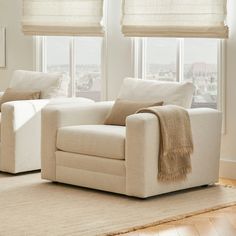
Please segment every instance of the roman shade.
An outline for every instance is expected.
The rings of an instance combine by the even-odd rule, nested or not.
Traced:
[[[22,30],[24,34],[29,35],[59,35],[98,36],[102,36],[104,33],[102,22],[103,14],[103,0],[23,0],[23,9]]]
[[[122,30],[125,36],[136,37],[179,37],[224,38],[228,38],[228,28],[226,24],[226,18],[227,12],[226,8],[227,4],[227,0],[123,0],[123,7]]]

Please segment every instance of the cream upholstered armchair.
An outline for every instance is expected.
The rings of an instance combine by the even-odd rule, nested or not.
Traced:
[[[56,106],[43,109],[42,114],[42,178],[54,181],[118,193],[142,198],[187,188],[215,183],[218,179],[220,151],[221,129],[221,113],[216,110],[206,108],[190,109],[194,89],[193,84],[165,83],[132,79],[127,78],[124,82],[119,95],[120,99],[145,100],[160,100],[167,104],[174,104],[188,108],[192,128],[194,147],[194,152],[191,157],[192,165],[192,173],[188,177],[186,181],[169,183],[159,182],[157,178],[158,168],[159,138],[159,122],[155,115],[146,113],[134,114],[127,117],[125,126],[104,125],[104,121],[114,102],[101,102],[82,107],[74,105],[70,107],[60,107]]]
[[[29,100],[13,101],[4,103],[1,108],[1,135],[0,164],[0,171],[12,173],[16,173],[40,169],[41,167],[40,157],[41,129],[41,109],[50,103],[51,104],[72,103],[71,99],[61,99],[68,96],[68,80],[63,73],[45,73],[25,71],[15,71],[9,87],[18,91],[36,90],[41,92],[41,99]],[[79,101],[87,102],[91,103],[91,100],[81,98]],[[75,103],[79,103],[77,99]]]

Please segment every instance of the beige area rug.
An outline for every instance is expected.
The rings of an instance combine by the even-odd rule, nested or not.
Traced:
[[[236,202],[236,189],[227,187],[215,186],[204,188],[200,188],[154,197],[144,200],[82,188],[59,184],[54,184],[40,179],[40,174],[36,173],[17,176],[13,176],[0,173],[0,235],[3,236],[30,236],[41,235],[45,236],[68,235],[105,235],[109,233],[117,233],[126,232],[136,228],[153,225],[172,219],[177,219],[197,212],[199,213],[211,209],[216,209],[223,206],[232,205]]]

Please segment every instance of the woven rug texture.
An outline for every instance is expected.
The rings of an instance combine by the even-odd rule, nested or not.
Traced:
[[[32,236],[42,235],[46,236],[73,235],[89,236],[98,235],[115,235],[124,232],[128,232],[137,229],[158,224],[164,222],[181,218],[195,214],[232,205],[236,203],[236,189],[217,185],[209,187],[186,190],[154,197],[145,200],[83,188],[60,184],[51,183],[47,181],[41,180],[40,173],[34,173],[16,176],[0,173],[0,236]]]

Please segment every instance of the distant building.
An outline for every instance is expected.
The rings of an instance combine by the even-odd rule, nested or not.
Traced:
[[[75,90],[76,96],[88,97],[96,101],[102,100],[101,99],[101,78],[100,65],[77,65],[76,68],[76,79],[75,84],[76,92]],[[48,71],[53,72],[64,72],[70,74],[68,73],[69,69],[69,65],[54,65],[48,67]]]
[[[196,88],[194,99],[194,103],[199,106],[203,106],[216,107],[217,101],[217,65],[213,64],[209,64],[200,62],[199,63],[187,64],[184,65],[184,81],[193,82]],[[149,64],[147,68],[147,73],[146,78],[153,80],[172,81],[176,81],[177,76],[176,71],[176,65],[172,63],[168,65],[158,64]]]

